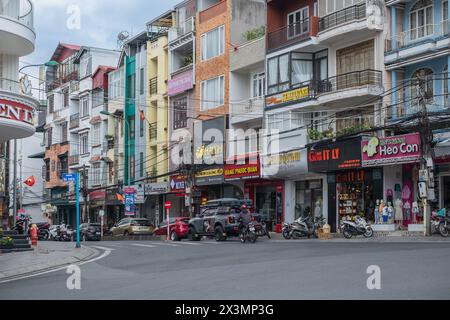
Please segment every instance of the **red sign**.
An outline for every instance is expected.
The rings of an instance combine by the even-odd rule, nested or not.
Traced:
[[[365,171],[363,170],[359,170],[357,171],[350,171],[343,173],[337,173],[336,176],[336,183],[349,183],[364,182],[365,180]]]
[[[224,164],[224,177],[226,181],[238,180],[243,179],[254,179],[260,177],[260,160],[255,158],[247,159],[245,164]]]
[[[186,183],[186,177],[181,175],[170,176],[169,186],[170,184],[170,192],[173,193],[185,193]]]
[[[172,205],[170,201],[166,201],[164,205],[165,209],[169,210],[170,209]]]
[[[106,198],[106,191],[102,190],[96,190],[98,191],[93,191],[89,193],[89,199],[90,201],[99,200],[105,200]]]
[[[308,150],[308,168],[310,172],[327,172],[345,169],[357,168],[361,167],[361,139],[359,138],[331,143],[324,146],[318,146]]]
[[[418,133],[410,134],[380,138],[376,137],[368,138],[361,142],[362,150],[362,162],[363,166],[374,166],[398,163],[410,163],[419,161],[421,154],[421,139]]]
[[[23,122],[28,124],[33,125],[33,109],[30,107],[23,104],[2,99],[0,99],[0,118],[4,118],[16,121]]]

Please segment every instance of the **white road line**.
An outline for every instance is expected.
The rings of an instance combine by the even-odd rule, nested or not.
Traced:
[[[89,263],[97,261],[106,257],[110,254],[113,249],[102,247],[94,246],[94,247],[105,251],[99,256],[90,260],[78,263],[68,264],[62,267],[61,267],[54,269],[36,273],[29,275],[17,277],[13,279],[4,280],[0,280],[0,284],[7,283],[11,282],[25,279],[35,277],[42,275],[56,272],[64,270],[66,270],[69,265],[75,265],[80,266]]]
[[[152,244],[150,245],[163,246],[179,247],[181,246],[177,244],[173,244],[164,242],[148,242]]]
[[[142,244],[136,243],[132,243],[129,245],[140,247],[154,248],[158,246],[152,245]]]
[[[217,242],[207,241],[202,241],[201,243],[205,244],[209,244],[220,245],[224,243],[222,242]]]
[[[181,241],[177,242],[177,244],[188,245],[196,246],[200,246],[203,244],[199,243],[191,242],[186,242]]]

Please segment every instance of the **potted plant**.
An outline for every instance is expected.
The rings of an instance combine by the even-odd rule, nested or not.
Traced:
[[[321,132],[317,131],[319,130],[313,129],[308,129],[308,135],[309,139],[314,140],[320,140],[322,136]]]
[[[13,239],[10,237],[5,237],[0,239],[0,249],[9,249],[13,248],[14,242],[13,244]]]
[[[114,140],[114,136],[112,135],[107,134],[106,136],[105,134],[105,139],[108,140]]]

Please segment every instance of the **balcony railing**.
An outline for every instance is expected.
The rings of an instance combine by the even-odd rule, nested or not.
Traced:
[[[53,120],[59,120],[61,117],[61,112],[59,109],[58,111],[54,111],[53,114]]]
[[[366,16],[366,4],[364,1],[363,3],[345,8],[320,18],[319,27],[319,32],[321,32],[331,28],[333,28],[351,21],[364,19]]]
[[[169,42],[173,41],[187,34],[195,31],[195,17],[192,17],[182,22],[176,27],[172,27],[169,31]]]
[[[330,93],[336,91],[355,88],[367,85],[375,85],[382,86],[382,72],[377,70],[368,69],[366,70],[351,72],[339,75],[323,80],[317,81],[315,84],[316,88],[315,89],[317,94]]]
[[[9,92],[18,93],[20,92],[20,85],[18,81],[13,80],[4,78],[0,78],[0,90],[11,91]]]
[[[68,159],[68,162],[69,166],[77,165],[79,164],[80,156],[78,155],[70,155]]]
[[[151,123],[149,126],[149,137],[150,141],[153,141],[157,139],[157,123]]]
[[[391,51],[397,48],[399,49],[413,45],[427,39],[431,37],[440,37],[449,35],[449,25],[448,20],[444,20],[439,24],[432,24],[426,25],[399,33],[396,37],[396,47],[393,47],[392,38],[386,40],[385,52]]]
[[[19,0],[19,7],[16,6],[16,1],[7,1],[0,5],[3,7],[0,16],[5,16],[13,19],[19,21],[23,25],[33,30],[34,28],[34,14],[33,5],[30,0]]]
[[[312,17],[283,27],[277,30],[268,33],[267,44],[269,51],[293,44],[299,42],[307,40],[312,36],[316,36],[318,32],[319,17]]]
[[[259,114],[262,116],[263,112],[264,102],[264,98],[250,98],[252,99],[248,99],[236,102],[231,105],[232,109],[232,116],[236,116],[254,113],[255,114]]]
[[[157,87],[158,79],[159,78],[155,77],[151,79],[150,78],[149,85],[150,88],[149,89],[150,95],[154,95],[157,94]]]
[[[80,117],[78,112],[77,114],[70,115],[70,121],[69,128],[72,129],[79,127],[80,121]]]
[[[224,0],[217,3],[204,10],[199,13],[199,22],[202,23],[211,19],[227,11],[227,1]]]

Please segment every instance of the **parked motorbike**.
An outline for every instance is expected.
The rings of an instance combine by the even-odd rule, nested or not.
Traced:
[[[255,224],[256,233],[257,237],[262,237],[267,236],[270,240],[271,238],[269,231],[268,233],[266,222],[261,219],[263,218],[259,215],[254,215],[251,220],[257,222],[256,226]]]
[[[55,241],[72,241],[73,239],[73,235],[74,235],[73,231],[68,228],[68,226],[64,225],[60,225],[52,226],[49,231],[50,235],[50,239],[54,240]]]
[[[43,241],[48,240],[50,236],[49,227],[50,229],[50,224],[45,222],[40,222],[42,223],[36,223],[35,225],[37,226],[38,230],[38,240]],[[28,235],[31,236],[31,229],[28,230]]]
[[[314,220],[311,215],[306,215],[308,216],[301,217],[296,220],[292,224],[285,223],[282,228],[282,234],[285,239],[298,239],[302,237],[306,237],[310,238],[312,236],[316,238],[318,237],[318,231],[324,224],[324,220],[323,216],[317,217]]]
[[[445,209],[440,209],[439,211],[435,211],[432,213],[431,224],[432,233],[436,232],[437,230],[441,235],[443,237],[447,237],[449,236],[450,226],[450,211],[446,211]]]
[[[31,223],[31,217],[27,215],[21,215],[19,219],[17,220],[15,226],[11,229],[18,231],[19,234],[28,234],[30,225]]]
[[[255,243],[257,239],[257,236],[255,223],[256,222],[252,221],[241,227],[240,236],[240,241],[243,243],[247,242],[245,241],[250,241],[251,243]]]
[[[367,223],[365,219],[359,216],[355,216],[354,220],[342,220],[341,225],[341,230],[345,238],[349,239],[353,237],[353,236],[362,235],[367,238],[369,238],[373,236],[373,230],[370,225],[370,224]]]

